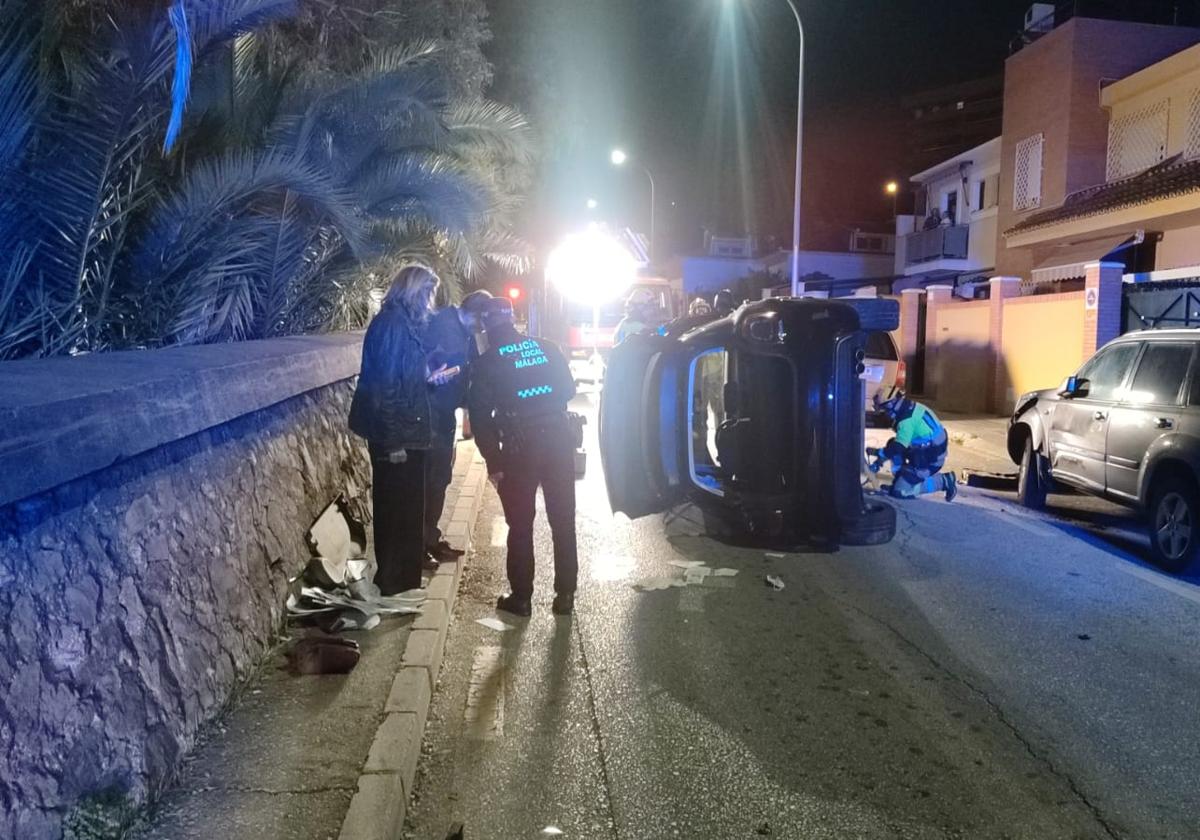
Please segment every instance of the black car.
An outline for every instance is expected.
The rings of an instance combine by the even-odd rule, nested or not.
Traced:
[[[891,300],[818,300],[777,298],[745,305],[731,315],[687,330],[630,337],[612,351],[600,406],[600,449],[612,509],[634,518],[664,511],[688,500],[750,537],[780,544],[815,540],[857,545],[887,543],[895,534],[895,509],[862,493],[864,423],[862,378],[868,332],[897,328],[899,306]]]

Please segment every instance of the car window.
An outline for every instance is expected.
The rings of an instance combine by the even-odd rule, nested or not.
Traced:
[[[897,357],[894,343],[888,333],[875,331],[868,333],[865,351],[866,357],[877,360],[896,361]]]
[[[1141,358],[1125,399],[1129,402],[1138,403],[1173,405],[1178,403],[1181,389],[1189,368],[1192,355],[1192,344],[1149,342]]]
[[[1141,345],[1130,343],[1116,345],[1102,350],[1080,369],[1077,378],[1089,380],[1089,388],[1087,399],[1110,400],[1118,399],[1118,392]]]
[[[704,352],[692,361],[691,370],[690,406],[691,452],[691,477],[700,486],[714,492],[718,490],[717,479],[720,461],[717,443],[717,431],[726,418],[725,396],[728,366],[728,353],[723,347]]]

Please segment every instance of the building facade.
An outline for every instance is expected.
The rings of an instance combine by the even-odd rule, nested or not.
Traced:
[[[1035,269],[1059,282],[1076,278],[1065,277],[1088,259],[1100,259],[1108,253],[1090,253],[1105,243],[1082,244],[1049,238],[1018,235],[1042,226],[1046,211],[1063,207],[1070,197],[1107,182],[1108,167],[1109,116],[1098,93],[1104,84],[1130,76],[1200,42],[1200,30],[1076,17],[1036,40],[1009,58],[1006,67],[995,273],[1032,280]]]

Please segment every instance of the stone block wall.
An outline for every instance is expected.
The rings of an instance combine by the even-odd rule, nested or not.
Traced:
[[[82,805],[102,796],[136,806],[166,783],[203,723],[220,710],[237,683],[258,661],[282,625],[287,582],[308,559],[303,534],[322,507],[341,491],[357,497],[370,486],[365,447],[345,429],[360,336],[329,346],[282,346],[277,359],[267,352],[250,367],[220,355],[206,376],[194,375],[206,362],[202,353],[173,393],[212,403],[222,389],[213,384],[236,382],[243,396],[254,391],[253,379],[285,367],[294,374],[298,349],[321,365],[300,364],[311,376],[295,376],[294,395],[278,401],[277,382],[262,388],[270,404],[144,451],[120,457],[114,465],[75,477],[32,495],[5,501],[0,478],[0,686],[0,837],[58,838]],[[145,386],[145,402],[128,401],[124,409],[131,433],[165,407],[153,401],[162,388]],[[196,406],[196,416],[212,417],[211,406]],[[33,435],[25,433],[21,450],[29,454]],[[0,441],[0,469],[9,453]],[[136,441],[121,444],[126,452],[137,449]]]

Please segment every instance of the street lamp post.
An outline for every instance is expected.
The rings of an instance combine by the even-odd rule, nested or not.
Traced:
[[[793,296],[799,296],[799,264],[801,211],[802,157],[804,86],[805,42],[805,33],[799,10],[794,0],[786,0],[795,18],[799,36],[798,61],[796,148],[793,224],[793,243],[791,265],[791,283]]]
[[[792,296],[799,296],[799,262],[801,211],[802,163],[804,84],[805,35],[800,14],[794,0],[787,0],[797,24],[799,39],[797,103],[796,152],[794,195],[793,242],[791,269]]]
[[[653,264],[654,256],[655,234],[655,183],[653,177],[648,168],[639,161],[635,161],[639,167],[648,179],[650,187],[650,203],[649,234],[647,254],[649,262]],[[611,151],[610,159],[613,165],[622,166],[629,160],[629,156],[622,150],[618,148]]]

